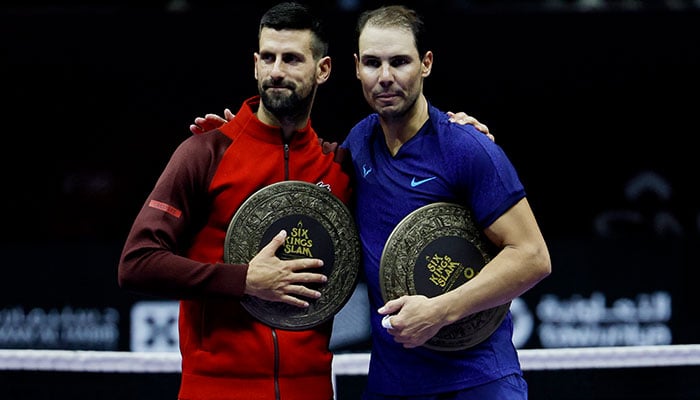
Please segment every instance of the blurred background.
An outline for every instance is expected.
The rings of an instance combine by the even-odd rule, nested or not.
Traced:
[[[553,275],[512,304],[518,349],[683,344],[700,343],[697,299],[700,233],[700,202],[695,175],[699,170],[695,139],[700,103],[700,1],[510,0],[458,0],[420,1],[317,0],[309,2],[323,14],[331,33],[332,78],[320,89],[311,120],[322,137],[338,142],[368,111],[354,73],[355,21],[360,11],[395,2],[415,7],[425,18],[436,59],[425,89],[430,101],[441,109],[468,112],[487,125],[518,170],[552,253]],[[175,147],[191,134],[188,127],[196,116],[238,109],[242,100],[256,93],[252,54],[257,48],[257,22],[273,1],[238,2],[215,0],[127,1],[8,1],[0,9],[0,88],[3,135],[0,151],[2,229],[0,233],[0,349],[56,349],[130,351],[177,351],[177,303],[119,290],[116,279],[118,257],[130,225]],[[556,398],[654,398],[698,398],[697,367],[646,371],[529,373],[534,398],[544,398],[544,390],[561,390]],[[365,300],[359,292],[339,316],[334,347],[339,353],[368,351]],[[36,375],[0,373],[2,385],[14,384],[27,397]],[[168,375],[165,394],[174,399],[178,380]],[[121,385],[120,398],[137,398],[128,385]],[[624,381],[639,389],[616,389]],[[135,393],[144,390],[131,379]]]

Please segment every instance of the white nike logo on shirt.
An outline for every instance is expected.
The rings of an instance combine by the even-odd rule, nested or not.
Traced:
[[[417,181],[416,182],[415,177],[413,177],[411,183],[411,187],[416,187],[422,184],[437,178],[434,175],[433,177],[424,179]]]

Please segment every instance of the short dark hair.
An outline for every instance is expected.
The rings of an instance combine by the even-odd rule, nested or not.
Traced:
[[[401,5],[390,5],[363,12],[359,17],[356,27],[356,32],[358,40],[364,28],[368,25],[380,27],[386,27],[406,29],[413,34],[415,45],[421,58],[428,50],[427,46],[425,42],[426,32],[425,24],[420,16],[416,11]]]
[[[259,26],[259,35],[263,28],[268,28],[276,30],[310,30],[314,39],[312,43],[312,52],[315,59],[319,59],[328,54],[328,40],[321,20],[313,13],[309,7],[298,2],[283,2],[272,7],[262,16]]]

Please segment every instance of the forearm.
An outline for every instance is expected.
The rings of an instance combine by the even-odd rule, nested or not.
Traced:
[[[177,254],[162,245],[163,241],[151,240],[152,235],[146,235],[142,232],[129,235],[120,260],[118,274],[119,285],[123,288],[153,295],[177,299],[184,299],[200,297],[224,298],[239,297],[243,295],[247,270],[247,265],[233,265],[216,262],[200,262]]]

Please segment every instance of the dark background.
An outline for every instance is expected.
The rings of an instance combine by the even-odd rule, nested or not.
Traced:
[[[12,241],[63,240],[122,240],[131,221],[174,148],[190,134],[188,127],[195,117],[229,107],[236,111],[242,100],[255,93],[252,54],[257,47],[257,22],[265,1],[250,10],[211,4],[176,13],[161,7],[94,6],[54,7],[7,7],[0,12],[3,145],[1,158],[5,191],[2,197],[7,219],[2,238]],[[643,170],[654,170],[670,183],[674,192],[669,204],[689,234],[697,234],[698,201],[693,179],[699,80],[699,9],[618,11],[531,11],[517,7],[496,12],[440,6],[418,8],[425,14],[435,54],[434,70],[425,85],[430,100],[442,109],[468,112],[486,123],[517,166],[547,237],[590,235],[593,217],[606,209],[627,207],[622,189],[626,181]],[[351,126],[368,112],[354,74],[354,21],[358,12],[342,11],[320,2],[331,32],[332,78],[320,89],[312,117],[321,136],[340,141]]]
[[[700,68],[700,11],[689,2],[599,2],[601,7],[586,7],[576,1],[446,1],[430,2],[406,1],[425,15],[436,60],[425,89],[430,101],[442,109],[467,112],[488,125],[517,168],[552,253],[554,274],[523,298],[554,294],[564,297],[602,291],[612,298],[659,290],[673,293],[673,344],[698,343],[697,298],[700,203],[696,187]],[[0,233],[0,306],[4,309],[105,307],[119,310],[119,345],[112,350],[129,350],[129,308],[133,302],[146,297],[122,291],[116,285],[116,263],[130,224],[175,147],[190,134],[188,127],[196,116],[238,108],[241,101],[255,93],[252,54],[257,48],[257,23],[262,12],[276,2],[264,1],[244,5],[225,1],[169,2],[9,2],[0,9],[0,81],[2,141],[0,147],[2,229]],[[315,1],[330,27],[333,71],[330,81],[320,88],[311,120],[322,137],[340,141],[355,122],[369,112],[353,72],[354,24],[359,10],[381,5],[370,1]],[[667,398],[689,398],[697,383],[674,397],[670,387],[682,387],[689,369],[664,369]],[[614,379],[650,381],[629,370],[608,374],[592,372],[580,376],[614,390]],[[588,387],[577,391],[585,398],[657,398],[649,391],[605,396]],[[630,196],[631,182],[647,173],[654,177],[657,191],[641,189]],[[531,387],[556,387],[552,373],[531,373]],[[577,376],[561,371],[559,389],[571,391]],[[604,214],[615,216],[604,233],[595,224]],[[5,375],[5,381],[21,385],[22,379]]]

